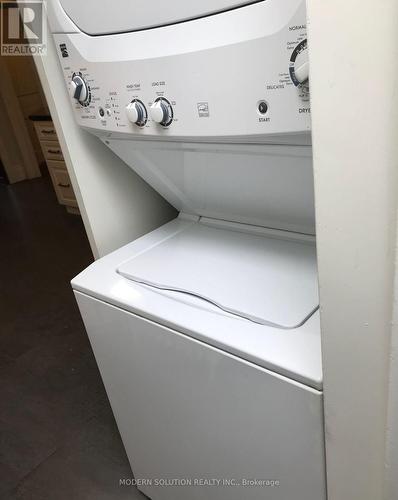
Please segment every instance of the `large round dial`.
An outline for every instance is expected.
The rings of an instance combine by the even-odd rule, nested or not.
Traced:
[[[296,86],[304,86],[308,85],[309,75],[309,68],[308,53],[307,40],[305,39],[296,46],[292,53],[290,60],[290,65],[289,69],[291,78],[293,82]]]
[[[72,76],[72,80],[70,84],[70,92],[71,96],[79,102],[82,106],[86,106],[89,104],[91,96],[90,88],[84,79],[80,74],[75,74]]]
[[[135,99],[129,103],[126,108],[126,113],[129,121],[141,127],[145,125],[147,121],[147,111],[145,106],[139,99]]]
[[[158,123],[163,126],[167,126],[170,125],[173,119],[173,110],[171,105],[169,101],[163,97],[158,97],[155,101],[150,108],[150,112],[151,118],[154,122]]]

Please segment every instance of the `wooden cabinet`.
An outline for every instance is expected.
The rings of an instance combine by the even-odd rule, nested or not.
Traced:
[[[50,175],[57,197],[59,203],[65,206],[69,213],[79,214],[78,206],[66,166],[61,148],[59,143],[54,125],[51,120],[38,120],[32,117],[37,135]]]
[[[68,173],[63,162],[54,160],[48,160],[47,163],[53,184],[59,203],[64,205],[73,207],[77,208],[77,203]]]
[[[43,153],[43,154],[48,166],[48,160],[53,160],[64,161],[62,150],[57,140],[52,141],[44,140],[46,141],[41,141],[41,146]]]
[[[35,129],[39,140],[41,141],[46,140],[57,140],[57,136],[56,133],[55,128],[52,121],[48,120],[49,121],[35,121],[34,126],[35,124]]]

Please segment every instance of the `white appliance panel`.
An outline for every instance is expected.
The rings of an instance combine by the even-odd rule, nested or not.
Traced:
[[[80,293],[75,292],[104,382],[136,479],[147,479],[153,483],[140,486],[141,490],[153,500],[258,500],[263,497],[269,500],[325,500],[325,470],[322,415],[322,393],[291,381],[178,333]],[[161,487],[155,484],[155,478],[164,480],[197,478],[235,480],[236,486],[201,487],[194,485]],[[278,486],[258,487],[237,485],[245,479],[254,479],[280,481]]]
[[[208,15],[247,4],[254,0],[202,0],[198,2],[191,2],[184,0],[170,0],[166,2],[157,0],[117,0],[117,2],[109,2],[109,0],[59,0],[65,12],[81,31],[91,35],[132,31],[179,22],[192,18]]]
[[[297,328],[307,320],[319,306],[315,242],[294,240],[285,235],[275,234],[250,233],[236,224],[234,228],[214,224],[210,225],[201,220],[123,263],[116,270],[126,278],[158,288],[192,294],[206,300],[223,310],[257,323],[287,329]]]
[[[71,98],[77,122],[95,134],[133,138],[164,138],[204,140],[235,140],[263,142],[271,136],[304,133],[310,131],[310,113],[309,96],[305,86],[297,86],[294,77],[294,59],[306,45],[306,21],[305,2],[301,0],[268,0],[213,16],[146,31],[92,37],[82,33],[54,34],[67,87],[72,91],[72,78],[77,75],[86,82],[87,90],[82,94],[85,100],[83,106]],[[150,110],[156,99],[168,99],[171,121],[168,126],[159,125]],[[139,126],[129,121],[125,106],[136,99],[145,107],[147,118],[145,125]]]
[[[302,326],[288,331],[250,321],[224,311],[212,304],[192,295],[158,289],[138,283],[126,278],[116,271],[123,264],[178,234],[185,231],[197,223],[197,218],[180,215],[178,218],[96,261],[72,280],[73,289],[177,331],[270,370],[317,389],[322,390],[322,372],[319,311],[315,312]],[[290,234],[291,241],[302,240],[302,236]],[[266,230],[258,228],[260,234],[264,234]],[[257,283],[253,283],[251,287],[256,288]],[[213,223],[206,220],[206,224]]]
[[[292,231],[308,234],[315,234],[315,217],[313,183],[312,154],[311,148],[307,146],[293,147],[265,145],[215,145],[211,144],[133,141],[114,139],[104,139],[105,143],[146,181],[179,211],[200,216]]]

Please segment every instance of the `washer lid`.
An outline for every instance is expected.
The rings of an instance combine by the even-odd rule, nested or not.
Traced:
[[[152,0],[119,0],[112,2],[104,0],[59,0],[65,12],[80,30],[90,35],[108,34],[132,31],[171,24],[216,13],[255,2],[251,0],[202,0],[198,3],[185,0],[170,0],[166,1]]]
[[[260,324],[288,329],[301,326],[319,307],[315,245],[311,242],[294,240],[262,234],[250,234],[236,230],[212,227],[202,222],[198,222],[146,250],[119,266],[117,271],[128,279],[157,288],[187,293],[205,299],[223,310]]]

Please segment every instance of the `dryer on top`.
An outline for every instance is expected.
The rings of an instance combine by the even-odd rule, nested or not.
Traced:
[[[133,31],[172,24],[190,19],[201,17],[224,11],[255,2],[251,0],[203,0],[199,2],[191,2],[184,0],[170,0],[166,2],[160,2],[156,0],[118,0],[117,5],[113,5],[108,0],[86,0],[82,2],[77,2],[73,0],[60,0],[61,5],[68,16],[82,31],[90,35],[97,35]]]
[[[79,2],[70,0],[48,0],[48,17],[75,117],[79,125],[95,135],[126,139],[152,139],[204,142],[310,144],[310,112],[309,77],[305,0],[266,0],[255,2],[232,0],[205,0],[201,2],[186,2],[175,0],[165,3],[158,0],[122,0],[115,2],[111,12],[104,0]]]

